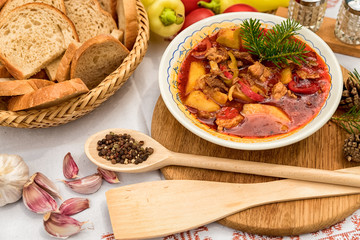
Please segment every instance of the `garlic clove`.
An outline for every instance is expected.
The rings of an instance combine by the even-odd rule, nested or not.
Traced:
[[[63,173],[66,179],[71,179],[79,177],[77,175],[79,171],[79,169],[72,156],[70,152],[68,152],[65,156],[63,162]]]
[[[100,175],[101,175],[104,180],[110,183],[118,183],[120,182],[115,172],[113,171],[108,170],[100,168],[99,166],[97,169],[97,170]]]
[[[24,186],[23,191],[23,201],[26,207],[30,210],[36,213],[42,214],[49,211],[55,211],[57,208],[57,204],[54,198],[48,193],[36,184],[33,180],[34,179],[30,179]]]
[[[64,215],[72,215],[80,212],[88,208],[89,208],[89,200],[85,198],[72,198],[68,199],[61,204],[59,208],[59,212]]]
[[[91,194],[97,191],[100,187],[102,183],[102,178],[100,174],[99,173],[95,173],[95,174],[84,177],[76,180],[70,181],[62,180],[64,183],[74,191],[78,193],[85,194]]]
[[[32,175],[30,179],[34,179],[32,180],[37,184],[44,190],[52,196],[57,198],[62,199],[62,198],[56,185],[48,178],[43,174],[39,172],[36,172],[36,173]]]
[[[80,222],[73,218],[59,213],[53,212],[49,212],[44,215],[43,219],[43,223],[46,231],[52,236],[59,238],[63,238],[64,239],[76,234],[82,230],[81,226],[87,222]]]

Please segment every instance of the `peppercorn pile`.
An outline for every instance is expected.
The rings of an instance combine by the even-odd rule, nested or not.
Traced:
[[[130,164],[128,163],[138,164],[143,162],[154,152],[153,148],[149,147],[143,147],[145,141],[137,141],[128,134],[124,133],[125,134],[116,134],[112,132],[106,135],[104,139],[98,141],[97,145],[98,155],[105,159],[109,160],[113,164],[119,163],[122,164]]]

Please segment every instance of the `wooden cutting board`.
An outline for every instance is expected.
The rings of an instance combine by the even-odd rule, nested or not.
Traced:
[[[206,141],[193,134],[181,125],[171,114],[167,109],[160,96],[154,110],[151,129],[151,136],[172,151],[229,158],[272,163],[284,164],[305,167],[332,170],[357,166],[360,164],[344,161],[342,154],[342,145],[348,134],[334,123],[330,121],[313,135],[297,143],[282,148],[262,151],[248,151],[236,150],[219,146]],[[360,195],[347,196],[295,201],[261,206],[246,210],[220,220],[219,223],[234,229],[256,234],[278,236],[297,235],[317,231],[341,221],[360,207]],[[240,183],[254,183],[275,180],[275,178],[243,174],[174,166],[170,166],[160,169],[166,179],[188,179]],[[346,80],[348,71],[343,68],[343,75]]]

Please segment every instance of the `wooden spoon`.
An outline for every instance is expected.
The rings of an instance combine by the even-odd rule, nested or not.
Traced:
[[[167,149],[154,139],[145,134],[134,130],[124,129],[108,129],[97,133],[89,137],[85,144],[85,153],[92,162],[102,168],[118,172],[138,173],[155,170],[171,165],[177,165],[191,167],[251,174],[301,180],[342,185],[356,187],[360,187],[360,175],[348,173],[343,173],[326,170],[317,169],[275,164],[238,160],[234,160],[214,157],[180,153],[174,152]],[[113,164],[109,161],[103,158],[98,156],[97,145],[98,140],[105,138],[105,135],[111,132],[118,134],[128,133],[137,141],[143,140],[145,143],[144,147],[153,147],[154,152],[147,160],[139,164]]]
[[[149,182],[129,185],[107,191],[106,195],[109,213],[115,238],[119,240],[124,239],[143,239],[159,237],[189,230],[218,220],[230,215],[249,208],[270,203],[304,199],[360,193],[360,188],[286,179],[282,180],[263,183],[249,184],[240,184],[190,180],[173,180]],[[359,174],[360,167],[356,170]]]

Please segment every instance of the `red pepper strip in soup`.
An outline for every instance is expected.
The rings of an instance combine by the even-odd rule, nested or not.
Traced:
[[[252,91],[250,87],[243,82],[242,81],[238,81],[238,82],[240,85],[240,89],[246,96],[255,101],[260,102],[264,100],[265,98],[265,97]]]

